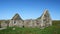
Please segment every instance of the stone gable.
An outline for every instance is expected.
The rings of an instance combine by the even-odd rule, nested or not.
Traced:
[[[5,21],[1,21],[0,19],[0,28],[3,27],[7,27],[7,26],[11,27],[15,26],[20,27],[30,27],[35,28],[33,27],[44,28],[52,25],[52,19],[51,18],[48,10],[45,10],[41,16],[36,19],[32,19],[24,20],[20,17],[18,13],[16,13],[14,17],[12,19]]]

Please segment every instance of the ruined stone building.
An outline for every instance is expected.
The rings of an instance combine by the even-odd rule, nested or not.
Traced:
[[[0,20],[0,28],[7,27],[11,27],[15,26],[20,27],[30,27],[35,28],[33,27],[44,28],[52,25],[52,21],[49,13],[48,10],[45,10],[41,16],[35,19],[30,19],[24,20],[18,15],[20,14],[15,14],[15,15],[12,19],[8,20]]]

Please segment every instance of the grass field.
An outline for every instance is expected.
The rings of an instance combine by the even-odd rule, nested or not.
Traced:
[[[0,30],[0,34],[60,34],[60,22],[59,24],[60,20],[59,22],[57,21],[53,21],[53,25],[49,27],[44,28],[46,29],[34,28],[24,28],[14,27],[10,27],[6,29],[2,30]],[[15,30],[12,29],[15,28]],[[56,25],[56,23],[57,23],[57,24]]]

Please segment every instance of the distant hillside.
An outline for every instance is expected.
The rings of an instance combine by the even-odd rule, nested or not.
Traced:
[[[52,25],[60,25],[60,20],[52,20]]]

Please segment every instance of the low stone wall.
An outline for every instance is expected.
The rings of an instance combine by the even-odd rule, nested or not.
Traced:
[[[7,29],[5,28],[0,28],[0,30]]]

